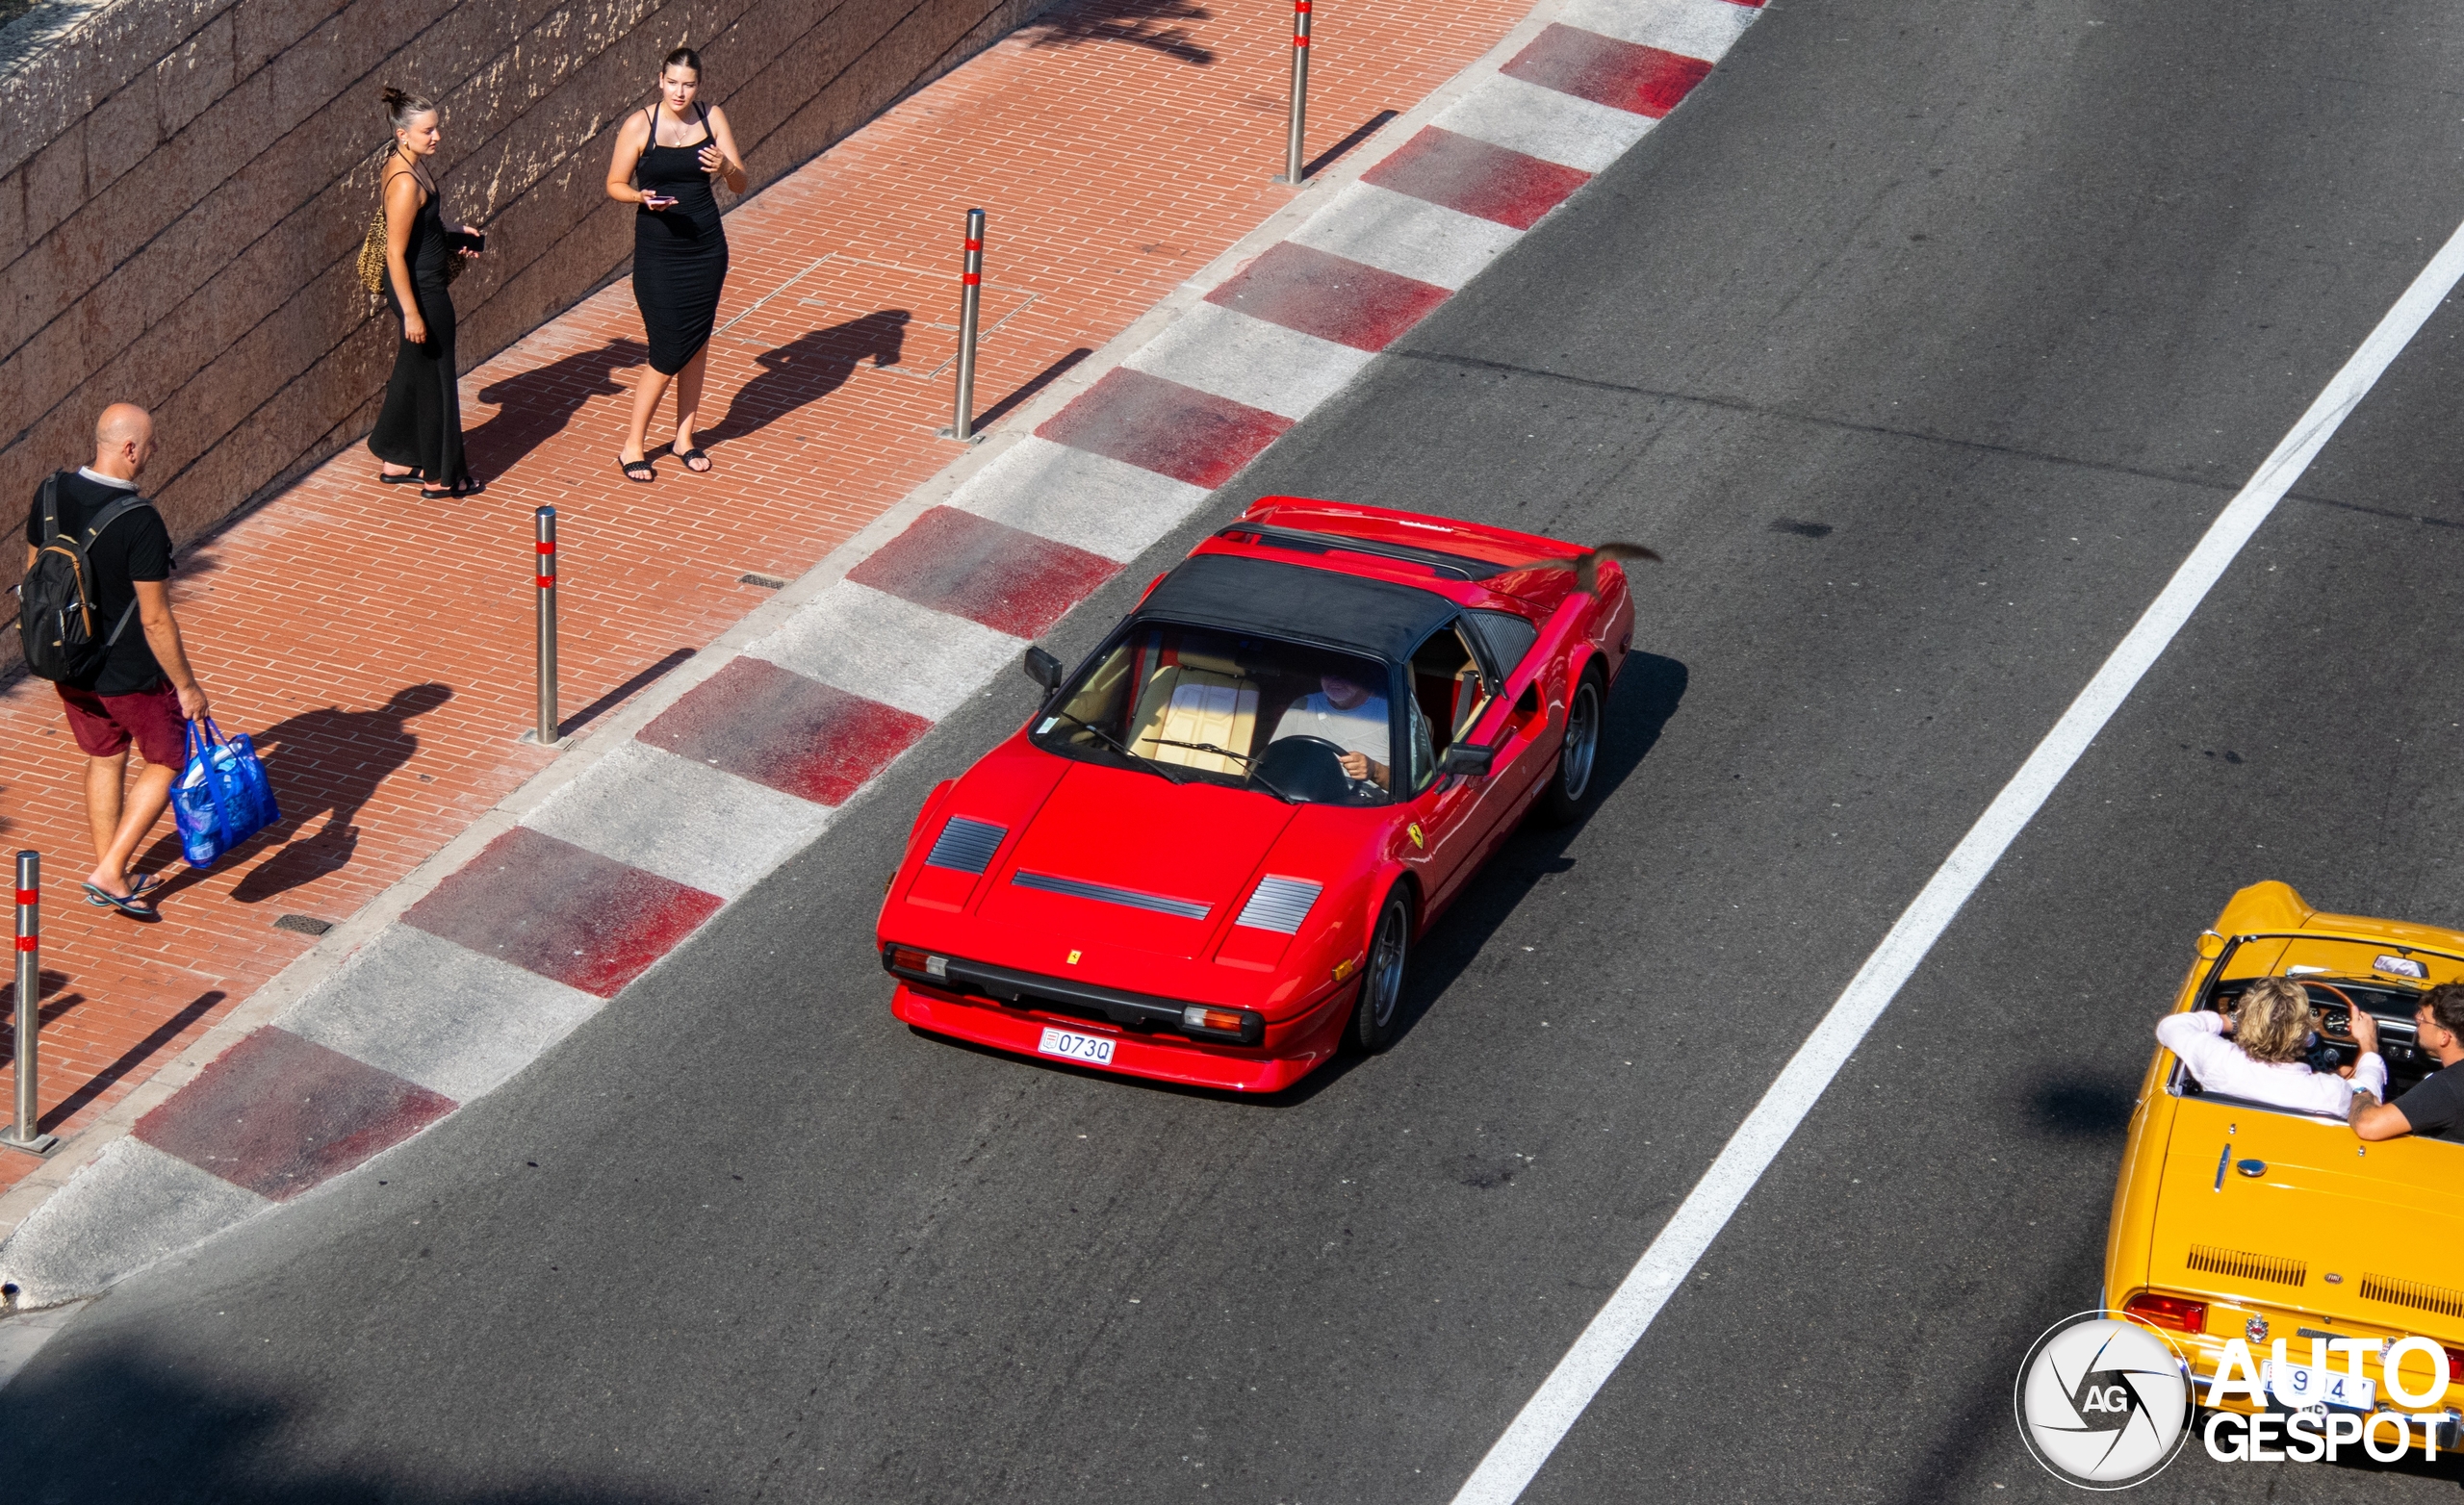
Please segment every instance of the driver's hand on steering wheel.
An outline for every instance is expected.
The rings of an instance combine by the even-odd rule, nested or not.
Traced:
[[[1373,781],[1381,790],[1388,787],[1389,772],[1387,766],[1371,759],[1358,752],[1348,752],[1341,755],[1340,762],[1346,776],[1355,781]]]

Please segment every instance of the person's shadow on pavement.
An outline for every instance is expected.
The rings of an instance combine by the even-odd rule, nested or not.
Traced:
[[[241,904],[259,904],[348,864],[360,834],[352,821],[381,784],[410,759],[420,744],[405,723],[446,704],[454,692],[443,683],[426,683],[398,689],[383,707],[362,712],[326,707],[295,715],[252,737],[285,818],[222,857],[216,868],[244,864],[278,847],[240,880],[231,896]],[[181,852],[175,831],[140,865],[153,870],[168,865]],[[165,900],[203,877],[197,869],[185,869],[158,891]],[[325,820],[316,831],[302,832],[321,814]]]
[[[700,431],[698,441],[706,446],[746,437],[841,388],[867,358],[878,369],[893,368],[903,359],[906,328],[912,316],[904,309],[888,309],[868,314],[844,323],[808,332],[783,347],[755,354],[754,360],[763,370],[746,382],[734,395],[719,424]]]

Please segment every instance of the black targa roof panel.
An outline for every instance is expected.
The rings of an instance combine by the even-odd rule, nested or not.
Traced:
[[[1188,559],[1167,575],[1140,607],[1137,615],[1289,639],[1370,654],[1389,663],[1401,663],[1424,639],[1461,610],[1453,601],[1429,591],[1324,570],[1232,555],[1207,554]]]

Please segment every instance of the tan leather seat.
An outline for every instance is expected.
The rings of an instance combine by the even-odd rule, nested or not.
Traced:
[[[1246,756],[1255,733],[1259,691],[1255,683],[1238,676],[1237,667],[1227,662],[1193,658],[1157,669],[1142,690],[1133,726],[1132,748],[1140,756],[1211,772],[1241,775],[1246,768],[1239,759],[1173,744],[1208,743]]]

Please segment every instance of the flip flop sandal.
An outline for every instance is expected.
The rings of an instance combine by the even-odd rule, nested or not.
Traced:
[[[686,469],[694,473],[707,473],[714,468],[706,451],[698,446],[678,452],[671,445],[670,453],[685,465]]]
[[[420,472],[415,470],[397,474],[386,472],[380,470],[375,478],[382,484],[392,485],[420,483],[423,477]]]
[[[127,896],[115,895],[90,882],[85,882],[83,886],[88,894],[90,903],[116,909],[134,918],[151,920],[159,918],[156,910],[150,906],[141,903],[134,893]]]
[[[620,470],[628,481],[646,484],[656,480],[655,467],[646,458],[629,462],[619,461]]]

